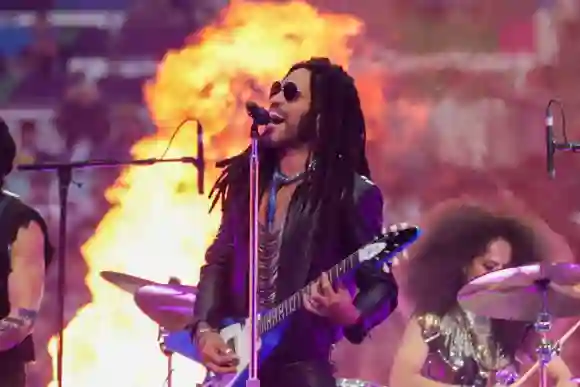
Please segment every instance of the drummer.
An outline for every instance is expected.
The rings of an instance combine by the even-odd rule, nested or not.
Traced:
[[[407,326],[394,361],[391,374],[390,387],[437,387],[453,385],[469,386],[506,385],[518,379],[518,372],[526,371],[521,363],[531,366],[536,359],[535,350],[537,339],[531,324],[525,322],[490,319],[474,315],[460,307],[457,300],[458,291],[472,279],[490,272],[506,268],[536,263],[544,257],[545,247],[537,233],[522,220],[497,212],[492,211],[471,202],[454,200],[438,206],[428,218],[424,235],[410,251],[405,291],[409,300],[415,307],[414,313]],[[568,380],[573,376],[562,358],[555,356],[548,366],[548,372],[558,387],[576,386]]]

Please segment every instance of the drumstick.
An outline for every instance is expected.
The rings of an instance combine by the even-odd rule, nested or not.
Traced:
[[[520,378],[510,387],[518,387],[522,385],[539,367],[539,360]],[[566,340],[580,327],[580,319],[576,324],[569,329],[556,343],[556,345],[563,345]]]

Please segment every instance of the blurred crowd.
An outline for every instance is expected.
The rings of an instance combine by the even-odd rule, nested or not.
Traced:
[[[54,2],[53,8],[43,3],[44,8],[28,9],[19,1],[15,1],[13,7],[4,1],[0,5],[0,13],[4,7],[25,9],[26,17],[16,18],[0,18],[0,76],[3,80],[0,90],[0,96],[13,102],[45,101],[58,98],[69,85],[78,81],[75,72],[82,70],[95,82],[107,99],[123,102],[141,102],[140,84],[151,72],[144,63],[148,60],[157,60],[170,48],[180,47],[187,35],[197,30],[218,13],[223,6],[219,0],[192,1],[188,0],[111,0],[105,1],[63,0]],[[106,64],[103,60],[128,63],[131,59],[135,65],[127,71],[127,66]]]
[[[128,158],[130,145],[152,129],[142,98],[142,83],[153,74],[155,64],[167,50],[181,46],[188,35],[193,33],[215,16],[225,4],[217,0],[196,1],[184,0],[5,0],[0,3],[0,113],[13,129],[18,140],[20,151],[18,158],[20,163],[79,160],[88,158],[111,159]],[[56,184],[54,176],[36,173],[31,175],[17,174],[9,181],[9,185],[41,208],[48,203],[55,203]],[[107,173],[89,171],[77,173],[84,176],[79,185],[83,198],[90,191],[101,197],[103,188],[109,185],[117,172]],[[49,221],[58,213],[55,208],[46,208]],[[74,184],[70,196],[75,206]],[[55,189],[40,190],[39,187],[47,185]],[[90,178],[98,175],[99,179]]]

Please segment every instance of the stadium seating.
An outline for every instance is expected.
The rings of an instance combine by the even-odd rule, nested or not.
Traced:
[[[103,62],[113,59],[117,62],[125,60],[159,60],[168,49],[181,46],[185,38],[191,31],[191,24],[160,26],[136,22],[124,23],[129,14],[130,0],[2,0],[0,6],[0,101],[40,103],[59,100],[66,84],[67,74],[73,71],[81,71],[92,76],[98,73],[97,80],[108,101],[128,101],[141,102],[141,85],[146,74],[132,77],[124,77],[111,71],[100,71]],[[34,10],[46,11],[51,25],[51,33],[56,37],[58,44],[58,58],[50,75],[33,73],[25,77],[20,74],[16,76],[7,70],[7,63],[16,61],[34,40]],[[83,66],[71,69],[71,60],[84,57]]]

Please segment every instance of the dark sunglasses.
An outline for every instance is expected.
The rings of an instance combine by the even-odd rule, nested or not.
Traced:
[[[292,102],[296,100],[300,96],[300,92],[297,87],[295,83],[289,81],[283,84],[277,81],[272,84],[270,91],[270,98],[282,92],[284,97],[287,102]]]

